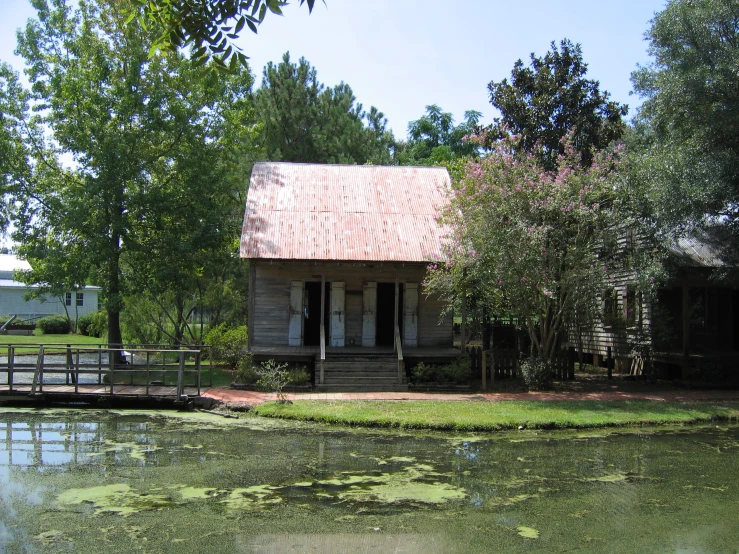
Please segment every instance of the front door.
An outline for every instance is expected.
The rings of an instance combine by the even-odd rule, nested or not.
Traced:
[[[363,347],[374,347],[376,344],[376,323],[377,301],[377,282],[371,282],[365,284],[363,288],[363,313],[362,344]]]
[[[289,346],[301,346],[303,335],[303,281],[291,281],[290,288],[290,306],[289,319],[288,342]]]

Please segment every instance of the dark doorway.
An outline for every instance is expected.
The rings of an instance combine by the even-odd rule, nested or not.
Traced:
[[[320,344],[321,286],[321,282],[305,282],[304,317],[305,317],[304,326],[304,339],[303,344],[306,346],[319,346]],[[325,283],[325,296],[324,323],[326,335],[326,341],[328,344],[329,298],[330,288],[329,283]]]
[[[381,283],[377,282],[377,303],[376,326],[376,346],[394,346],[395,307],[394,303],[395,297],[395,283]],[[402,337],[402,305],[403,289],[401,284],[399,287],[398,310],[399,329]]]

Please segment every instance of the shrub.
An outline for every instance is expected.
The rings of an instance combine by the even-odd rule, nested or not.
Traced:
[[[77,332],[82,335],[90,336],[90,328],[92,324],[92,313],[80,316],[77,320]]]
[[[259,381],[260,376],[253,364],[252,356],[249,354],[241,356],[237,363],[236,378],[237,382],[245,384],[255,384]]]
[[[56,314],[39,319],[36,323],[36,327],[40,329],[45,334],[66,334],[70,332],[70,327],[68,319],[60,314]]]
[[[520,365],[520,371],[527,389],[532,391],[545,390],[550,387],[552,378],[552,373],[547,363],[540,358],[532,356],[524,360]]]
[[[276,393],[279,402],[283,403],[288,402],[282,390],[289,383],[287,370],[288,364],[279,364],[272,359],[262,363],[262,367],[258,372],[260,377],[257,384],[269,391]]]
[[[211,354],[214,361],[222,363],[232,369],[237,367],[240,359],[248,343],[248,331],[246,326],[242,326],[234,328],[230,328],[227,324],[223,323],[209,330],[205,338],[205,343],[212,346]]]
[[[96,311],[79,317],[77,321],[77,332],[83,335],[100,338],[107,334],[107,312],[101,311]]]
[[[435,383],[439,384],[452,383],[466,383],[471,377],[470,361],[468,356],[461,356],[449,364],[439,365],[426,364],[422,362],[412,369],[411,374],[411,380],[416,383]]]
[[[302,386],[310,383],[311,379],[311,375],[304,366],[299,366],[289,370],[288,373],[288,379],[290,384],[298,386]]]

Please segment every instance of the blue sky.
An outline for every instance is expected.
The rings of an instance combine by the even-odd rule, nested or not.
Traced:
[[[473,109],[483,112],[483,122],[490,122],[495,114],[488,97],[487,83],[508,77],[515,61],[521,57],[526,62],[531,51],[543,56],[551,41],[566,38],[581,43],[590,78],[597,79],[616,101],[629,104],[631,116],[639,99],[631,95],[630,74],[639,63],[648,63],[647,44],[642,38],[655,12],[662,10],[666,0],[523,0],[519,1],[473,0],[454,2],[435,0],[327,0],[325,5],[317,0],[313,14],[293,0],[284,17],[268,16],[257,36],[246,30],[239,43],[251,59],[252,69],[259,83],[263,66],[269,61],[279,61],[286,50],[294,60],[304,56],[317,70],[319,80],[328,85],[344,81],[351,86],[358,100],[368,109],[371,104],[384,112],[397,138],[405,138],[408,121],[420,118],[427,104],[437,104],[461,121],[465,110]],[[0,58],[21,70],[23,61],[12,54],[15,44],[15,31],[35,12],[25,0],[0,0]]]

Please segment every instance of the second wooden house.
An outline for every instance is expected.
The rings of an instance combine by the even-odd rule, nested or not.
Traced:
[[[444,261],[443,244],[444,230],[436,220],[447,201],[451,182],[445,168],[329,165],[280,163],[257,163],[252,171],[241,241],[241,256],[250,262],[249,349],[256,359],[298,360],[313,365],[316,387],[328,390],[403,390],[406,386],[405,367],[409,361],[444,361],[460,354],[453,346],[452,315],[442,316],[445,305],[437,298],[424,294],[423,283],[429,263]]]

